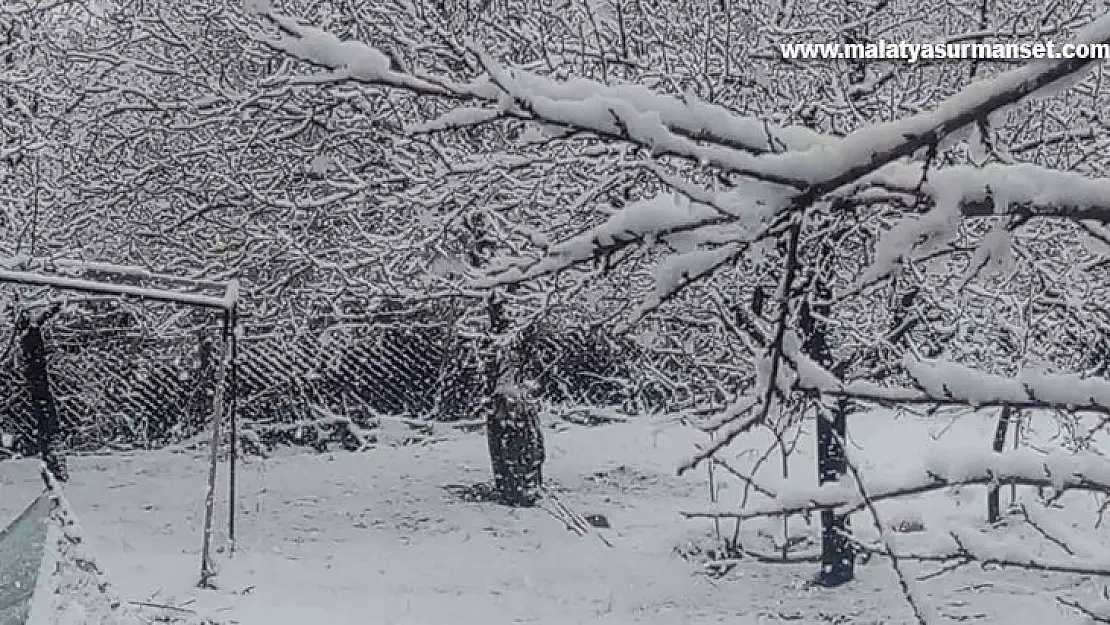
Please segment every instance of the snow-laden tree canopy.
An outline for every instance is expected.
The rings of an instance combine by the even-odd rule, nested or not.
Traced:
[[[701,67],[670,84],[636,65],[637,53],[621,45],[623,29],[657,19],[629,20],[620,11],[634,3],[585,3],[597,53],[574,78],[545,57],[547,48],[482,40],[429,7],[398,6],[416,25],[393,30],[386,11],[367,13],[368,36],[351,35],[298,15],[295,6],[256,5],[244,27],[255,40],[309,64],[295,80],[303,85],[356,85],[365,93],[402,93],[428,101],[428,116],[405,124],[406,135],[440,141],[459,163],[485,158],[488,170],[504,169],[507,189],[550,160],[502,164],[538,143],[551,155],[572,145],[583,162],[604,164],[610,176],[594,180],[593,211],[580,211],[583,202],[519,202],[492,209],[511,226],[497,237],[501,252],[477,271],[458,276],[459,289],[541,285],[556,300],[555,278],[583,286],[618,275],[632,304],[597,308],[599,315],[665,352],[676,334],[687,351],[712,344],[709,360],[736,368],[713,373],[720,407],[701,423],[711,440],[682,465],[682,471],[716,459],[742,434],[764,426],[780,433],[792,422],[800,397],[837,398],[897,406],[989,406],[1062,411],[1080,448],[1105,427],[1110,404],[1110,382],[1093,374],[1107,370],[1105,291],[1110,189],[1099,147],[1105,136],[1099,111],[1107,98],[1100,62],[1085,59],[1043,60],[1009,67],[977,62],[949,67],[802,66],[777,59],[778,76],[761,75],[760,52],[798,32],[782,24],[748,27],[742,48],[756,69],[738,74],[750,96],[727,97],[709,85],[730,72],[733,14],[722,4],[725,46],[708,34]],[[1046,478],[1058,489],[1102,490],[1102,480],[1088,469],[1057,476],[1033,454],[1023,462],[952,477],[934,470],[919,477],[932,486],[1006,478],[1029,484]],[[832,31],[858,42],[872,26],[885,38],[927,38],[944,32],[922,16],[899,26],[885,21],[886,4],[863,9],[858,21],[842,18],[833,28],[814,27],[806,36]],[[1058,39],[1079,43],[1110,43],[1110,19],[1078,6],[1050,29]],[[870,500],[864,480],[854,468],[858,500],[833,491],[774,498],[768,508],[780,514]],[[1019,18],[1003,28],[988,7],[966,8],[963,17],[979,14],[976,40],[1037,33]],[[832,87],[817,98],[798,77],[820,71]],[[892,554],[892,561],[920,623],[926,620]],[[512,32],[547,33],[548,23],[523,21]],[[811,341],[818,334],[830,343],[829,353],[815,359]],[[616,178],[624,196],[597,203]],[[904,484],[880,490],[879,498],[922,488]],[[484,133],[493,137],[467,146],[453,142]],[[754,105],[750,94],[771,95],[779,96]],[[958,538],[961,554],[975,551]],[[421,29],[426,45],[408,31]],[[798,111],[781,106],[809,102]]]
[[[1084,172],[1084,165],[1062,167],[1014,158],[1001,141],[1020,134],[1018,119],[1062,99],[1101,95],[1100,65],[1080,59],[1038,61],[950,85],[950,92],[922,110],[841,133],[772,124],[766,117],[742,115],[688,91],[679,97],[619,79],[561,78],[497,59],[477,40],[439,35],[469,62],[472,73],[387,59],[391,53],[354,39],[343,38],[267,6],[254,8],[257,19],[247,27],[259,41],[323,70],[301,74],[300,83],[379,86],[425,97],[449,110],[405,127],[410,136],[498,130],[542,136],[545,144],[582,142],[594,149],[622,147],[616,174],[647,180],[633,191],[645,197],[583,221],[576,231],[552,227],[499,257],[465,284],[477,287],[526,283],[601,262],[607,271],[645,258],[655,267],[623,321],[633,325],[680,296],[685,288],[745,269],[772,273],[768,310],[734,328],[759,357],[755,381],[711,427],[724,434],[693,460],[706,459],[744,430],[766,422],[784,391],[792,389],[878,400],[953,400],[978,405],[1014,403],[1107,410],[1099,382],[1067,383],[1103,356],[1082,345],[1103,326],[1093,293],[1100,290],[1110,181]],[[1000,315],[979,330],[1003,337],[1022,326],[1025,349],[1009,351],[1043,373],[1022,372],[1014,381],[1014,391],[983,397],[961,390],[966,370],[944,364],[945,351],[975,349],[964,341],[947,340],[987,305]],[[800,302],[827,308],[842,326],[839,363],[812,363],[799,356],[796,316]],[[1068,29],[1070,42],[1103,43],[1110,37],[1110,17]],[[903,311],[873,304],[912,289],[924,295]],[[1010,315],[1057,316],[1052,336],[1033,336],[1041,326]],[[808,287],[817,280],[831,289],[821,302]],[[911,332],[890,325],[895,313],[916,326]],[[740,279],[732,290],[718,283],[717,294],[743,290],[753,281]],[[849,335],[884,326],[877,338]],[[1061,338],[1071,347],[1069,355],[1055,353]],[[518,204],[501,213],[501,220],[523,210]],[[891,341],[893,332],[914,337],[912,341]],[[708,304],[705,293],[684,298]],[[1009,363],[991,362],[1013,376]],[[1059,337],[1063,325],[1073,337]],[[566,212],[548,204],[548,213]]]
[[[1110,41],[1110,22],[1098,3],[1067,0],[1049,5],[918,1],[805,3],[602,0],[562,3],[392,1],[360,4],[250,1],[246,3],[166,2],[72,4],[10,3],[0,10],[3,104],[0,215],[5,254],[71,255],[241,280],[250,315],[295,324],[310,313],[347,316],[374,301],[483,300],[490,288],[507,295],[520,326],[542,316],[621,330],[652,354],[657,376],[712,437],[683,467],[719,460],[742,434],[765,427],[781,437],[819,399],[843,398],[901,407],[1047,409],[1082,450],[1106,429],[1110,226],[1105,64],[1083,59],[905,64],[785,61],[776,46],[791,41]],[[827,335],[831,350],[826,362],[809,357],[814,328]],[[1006,475],[1034,481],[1029,458]],[[998,478],[997,466],[950,480]]]

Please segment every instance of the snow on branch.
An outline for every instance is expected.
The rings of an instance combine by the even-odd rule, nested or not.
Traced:
[[[639,108],[635,100],[615,96],[606,90],[600,90],[580,99],[561,98],[557,83],[541,77],[531,76],[501,67],[482,51],[475,50],[494,83],[508,95],[514,104],[535,118],[571,127],[589,130],[602,136],[625,140],[648,149],[655,155],[675,155],[760,180],[801,190],[809,185],[804,173],[809,170],[798,166],[791,168],[783,167],[774,155],[760,156],[719,143],[694,139],[677,133],[665,123],[658,111]],[[812,158],[812,151],[807,151],[801,154],[791,153],[794,160],[804,159],[810,167],[816,167],[822,157]]]
[[[656,152],[678,154],[740,174],[798,189],[802,192],[795,206],[807,206],[814,200],[898,160],[937,143],[948,135],[1060,82],[1094,65],[1094,60],[1077,58],[1035,62],[986,80],[973,83],[932,110],[901,120],[862,128],[837,141],[820,141],[807,149],[757,155],[736,150],[721,144],[703,144],[673,133],[658,112],[637,107],[635,102],[598,90],[571,100],[552,88],[553,82],[499,68],[486,56],[482,63],[498,86],[507,92],[517,104],[537,117],[575,127],[591,129],[606,135],[625,137]],[[1087,27],[1072,42],[1076,43],[1110,43],[1110,15],[1105,15]]]
[[[634,311],[632,323],[655,310],[686,287],[711,275],[747,251],[749,244],[775,233],[772,217],[785,198],[768,185],[753,183],[725,192],[714,192],[679,181],[671,182],[668,175],[665,180],[675,191],[630,204],[601,224],[547,249],[543,257],[538,260],[507,258],[495,260],[488,275],[478,280],[475,286],[484,287],[525,281],[564,270],[574,265],[612,254],[622,248],[634,244],[664,243],[675,251],[657,264],[653,272],[655,286]]]
[[[490,277],[478,279],[477,286],[492,286],[528,280],[567,269],[572,266],[615,251],[632,244],[694,231],[700,228],[725,223],[725,218],[709,205],[690,201],[684,196],[672,194],[660,194],[649,199],[631,203],[601,224],[563,242],[550,247],[542,258],[531,262],[508,258],[491,266]]]
[[[1071,410],[1086,409],[1105,411],[1110,410],[1110,382],[1100,378],[1083,377],[1076,374],[1055,374],[1028,369],[1011,378],[984,373],[960,364],[938,360],[919,360],[908,358],[903,362],[909,374],[929,396],[961,400],[973,406],[988,404],[1034,402],[1044,406],[1059,407]]]
[[[1030,553],[1018,543],[1004,541],[992,538],[969,528],[961,528],[949,532],[944,544],[934,545],[927,549],[902,549],[864,544],[856,541],[857,548],[867,553],[904,560],[946,564],[945,570],[952,568],[951,564],[964,565],[975,562],[984,567],[988,566],[1021,569],[1046,573],[1058,573],[1110,577],[1110,562],[1100,559],[1071,556],[1047,556]]]
[[[458,107],[435,119],[420,123],[409,124],[405,127],[405,131],[410,134],[425,134],[485,124],[502,116],[502,111],[494,108],[474,107]]]
[[[861,178],[900,158],[912,156],[917,151],[937,144],[946,137],[977,121],[1062,82],[1075,79],[1077,75],[1097,64],[1094,59],[1073,59],[1033,62],[989,79],[970,84],[932,110],[900,120],[864,127],[848,135],[838,144],[814,148],[797,157],[791,154],[763,157],[770,160],[796,160],[792,169],[801,169],[810,184],[800,199],[812,200]],[[1110,43],[1110,12],[1101,16],[1078,33],[1070,43]],[[813,168],[803,167],[805,163],[813,163]]]
[[[801,238],[801,226],[800,213],[793,213],[788,231],[787,253],[777,292],[782,300],[775,325],[775,332],[762,357],[755,360],[755,379],[754,392],[743,395],[709,424],[707,430],[715,433],[717,438],[699,449],[693,456],[682,461],[677,470],[679,476],[708,459],[729,445],[740,435],[766,422],[769,414],[783,390],[791,387],[792,373],[786,365],[786,353],[797,351],[796,336],[789,326],[791,308],[786,301],[787,295],[797,276],[799,265],[799,246]]]
[[[324,30],[303,24],[291,18],[273,11],[267,7],[261,7],[256,13],[275,26],[278,32],[277,36],[255,36],[264,44],[317,66],[332,71],[325,79],[333,81],[351,80],[400,88],[423,94],[445,96],[476,96],[482,93],[481,89],[475,90],[474,86],[422,79],[401,71],[397,71],[386,53],[374,47],[355,41],[343,40]],[[487,97],[496,97],[491,90],[487,89],[483,91]]]
[[[676,136],[695,142],[703,141],[737,151],[757,154],[788,149],[805,149],[834,139],[800,126],[778,127],[754,117],[738,115],[724,107],[702,101],[692,94],[682,98],[656,93],[645,87],[634,85],[609,85],[586,79],[577,79],[559,82],[515,68],[509,83],[531,94],[572,105],[588,100],[614,102],[619,106],[655,118]],[[415,77],[392,69],[384,52],[361,42],[343,40],[323,30],[303,24],[266,8],[258,11],[261,17],[277,27],[277,36],[255,36],[259,42],[332,72],[323,79],[335,81],[347,80],[406,89],[418,93],[477,101],[504,109],[503,93],[487,80],[471,84],[462,84],[440,76]],[[428,131],[461,124],[468,125],[496,116],[488,109],[468,109],[462,113],[410,128],[412,132]],[[610,134],[620,131],[603,107],[600,118],[577,128]]]
[[[279,30],[277,37],[257,37],[265,44],[331,71],[330,80],[349,80],[468,100],[496,108],[466,108],[413,130],[424,130],[479,123],[503,114],[540,120],[631,142],[660,154],[676,155],[790,188],[799,194],[792,206],[806,206],[817,198],[873,174],[870,183],[913,191],[921,174],[918,167],[898,162],[975,122],[1060,83],[1074,80],[1097,61],[1089,59],[1040,60],[970,85],[934,109],[905,119],[866,127],[839,139],[799,127],[774,127],[754,117],[741,116],[693,97],[678,98],[655,93],[643,85],[607,85],[587,79],[559,81],[521,70],[503,68],[482,51],[470,45],[491,78],[464,84],[443,77],[408,74],[393,68],[386,53],[360,42],[343,40],[323,30],[301,24],[267,9],[261,15]],[[924,192],[935,194],[947,189],[964,214],[978,215],[1005,212],[1015,204],[1035,213],[1109,222],[1104,182],[1030,166],[992,165],[981,169],[961,167],[934,173]],[[1110,16],[1104,15],[1081,30],[1072,43],[1110,43]]]
[[[953,404],[987,407],[1007,405],[1019,408],[1054,408],[1110,414],[1110,383],[1104,379],[1073,374],[1062,374],[1026,369],[1013,378],[986,373],[958,363],[933,359],[918,359],[908,356],[902,361],[904,367],[918,388],[887,387],[868,381],[840,382],[830,373],[795,351],[788,355],[798,375],[796,387],[802,390],[834,397],[845,397],[885,404]]]
[[[686,518],[726,518],[745,519],[789,516],[823,510],[835,510],[839,515],[864,510],[867,498],[874,502],[919,495],[960,485],[988,485],[1002,482],[1053,489],[1057,493],[1069,490],[1078,490],[1110,494],[1110,463],[1095,454],[1077,455],[1064,453],[1042,454],[1030,449],[1013,450],[1000,454],[986,449],[978,453],[962,451],[958,454],[936,455],[917,467],[901,475],[886,475],[868,478],[862,490],[850,480],[818,486],[779,487],[774,498],[765,499],[734,512],[711,511],[682,513]]]
[[[1031,216],[1056,217],[1110,223],[1110,178],[1092,178],[1074,172],[1057,170],[1028,163],[1005,164],[991,163],[980,167],[961,165],[930,170],[923,185],[921,168],[903,163],[884,168],[861,180],[861,185],[873,185],[904,194],[923,193],[935,201],[947,198],[957,201],[962,216],[973,217],[1010,214],[1023,212]]]
[[[510,94],[521,96],[526,104],[537,98],[554,106],[553,114],[569,123],[576,118],[575,109],[584,114],[591,110],[599,115],[584,115],[578,119],[588,125],[572,124],[578,127],[590,127],[610,133],[620,133],[620,127],[607,110],[614,105],[623,112],[641,114],[653,119],[677,137],[692,141],[710,143],[743,153],[762,154],[787,150],[802,150],[834,142],[838,139],[800,126],[778,127],[755,117],[738,115],[725,107],[704,102],[691,93],[682,98],[657,93],[641,85],[609,85],[592,80],[579,78],[557,82],[543,76],[514,69],[511,73],[498,68],[491,59],[485,58],[486,66],[505,80]],[[569,107],[561,111],[556,103],[564,103]]]
[[[904,163],[894,163],[860,180],[844,195],[866,194],[869,187],[909,196],[921,194],[933,200],[935,206],[922,216],[908,216],[882,235],[876,249],[875,260],[848,291],[857,292],[888,277],[898,269],[911,252],[919,256],[932,254],[957,238],[961,218],[1012,215],[1023,217],[1039,216],[1083,222],[1110,223],[1110,178],[1090,178],[1074,172],[1061,171],[1026,163],[1010,164],[992,163],[981,167],[956,166],[930,170],[924,180],[920,167]],[[1003,259],[1010,250],[1009,236],[1005,229],[996,229],[976,251],[977,260]]]
[[[653,271],[654,287],[633,313],[633,322],[644,317],[648,313],[659,308],[662,304],[686,287],[714,273],[722,267],[730,263],[746,251],[747,246],[739,243],[732,243],[723,246],[674,254],[667,257],[658,264]]]

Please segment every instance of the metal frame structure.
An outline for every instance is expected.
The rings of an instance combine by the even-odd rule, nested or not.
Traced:
[[[228,538],[233,552],[235,543],[235,517],[237,445],[238,428],[233,391],[229,396],[225,391],[229,381],[235,382],[236,328],[238,317],[239,283],[235,280],[227,282],[210,282],[150,273],[142,269],[76,261],[53,261],[52,266],[59,268],[74,268],[134,278],[156,279],[222,290],[222,298],[166,289],[141,287],[104,281],[26,271],[0,270],[0,283],[52,288],[57,290],[108,295],[176,304],[222,311],[222,351],[216,374],[216,386],[213,399],[208,483],[205,500],[205,511],[199,587],[211,587],[215,571],[214,563],[211,557],[216,485],[219,461],[219,444],[225,417],[229,422],[229,495]]]

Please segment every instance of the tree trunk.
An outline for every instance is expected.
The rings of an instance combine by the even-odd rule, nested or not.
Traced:
[[[824,586],[838,586],[853,580],[855,553],[847,534],[850,526],[848,515],[839,515],[831,510],[823,510],[822,515],[822,560],[817,582]],[[818,474],[820,484],[835,483],[847,474],[847,459],[843,446],[847,433],[848,404],[842,398],[831,411],[819,406],[817,420]]]
[[[542,466],[545,459],[545,452],[537,415],[522,399],[511,396],[511,391],[498,390],[493,399],[493,408],[488,418],[487,434],[496,493],[500,501],[511,506],[533,506],[539,497],[542,484]]]
[[[819,484],[836,483],[847,474],[847,458],[842,444],[846,440],[849,403],[841,398],[831,410],[819,403],[817,418],[817,468]],[[850,525],[848,515],[839,515],[830,509],[822,512],[822,555],[821,568],[816,581],[821,585],[830,587],[842,585],[854,579],[855,552],[847,535]],[[809,303],[803,303],[799,317],[799,325],[804,338],[803,349],[809,358],[827,369],[832,367],[832,360],[824,325],[814,313],[822,318],[829,315],[828,305],[815,306],[811,313]],[[814,296],[824,302],[828,302],[831,294],[821,278],[817,277],[814,282]]]
[[[1012,408],[1008,405],[1002,407],[997,424],[992,444],[993,451],[1000,454],[1004,449],[1004,445],[1011,420]],[[987,504],[988,523],[996,523],[1001,519],[1000,506],[1000,484],[996,483],[988,489]]]
[[[25,377],[30,395],[33,421],[36,430],[38,452],[48,468],[59,481],[67,481],[68,473],[65,459],[60,449],[60,425],[53,396],[50,389],[46,360],[45,346],[40,325],[28,323],[21,339]]]
[[[528,403],[518,385],[522,367],[522,353],[492,354],[487,371],[489,407],[487,419],[487,437],[494,480],[495,495],[500,502],[512,506],[532,506],[538,500],[542,483],[542,466],[545,456],[542,434],[537,414]],[[503,313],[503,302],[491,295],[488,308],[492,334],[497,335],[506,331],[509,324]],[[526,346],[521,345],[509,352],[522,352]]]

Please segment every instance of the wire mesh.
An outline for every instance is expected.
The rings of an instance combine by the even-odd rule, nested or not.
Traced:
[[[231,389],[237,414],[246,429],[260,435],[267,446],[281,443],[312,444],[344,439],[345,422],[372,428],[378,415],[397,415],[424,420],[453,421],[479,418],[490,387],[484,377],[482,342],[458,335],[450,318],[423,316],[398,321],[395,317],[356,323],[316,320],[290,325],[242,324]],[[61,312],[42,323],[48,371],[60,423],[60,447],[72,452],[160,447],[202,434],[210,418],[220,338],[220,312],[157,302],[139,302],[102,298],[67,302]],[[533,332],[526,367],[545,399],[578,404],[615,404],[627,390],[629,351],[604,334],[547,329]],[[24,374],[14,309],[0,317],[0,339],[11,343],[0,363],[0,431],[14,439],[11,451],[26,455],[37,453],[36,424]]]
[[[50,389],[59,418],[61,447],[71,451],[91,451],[106,448],[151,448],[177,442],[198,434],[209,420],[216,362],[213,351],[218,348],[219,313],[203,310],[179,311],[169,304],[102,302],[72,306],[42,324]],[[15,338],[0,366],[0,430],[12,437],[15,453],[34,454],[36,421],[25,375],[25,356],[19,348],[17,322],[9,314],[0,328],[0,335]]]

